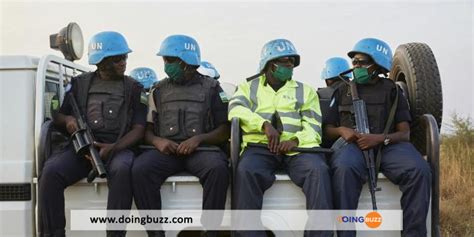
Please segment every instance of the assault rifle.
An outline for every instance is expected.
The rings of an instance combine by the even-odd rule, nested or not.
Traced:
[[[352,81],[349,84],[353,103],[353,107],[354,111],[356,128],[357,132],[364,134],[368,134],[370,133],[368,121],[367,111],[365,102],[361,99],[359,97],[356,83]],[[375,157],[374,156],[374,149],[362,150],[365,161],[368,173],[369,189],[371,196],[373,210],[377,210],[376,200],[375,196],[375,192],[382,190],[379,188],[377,188]]]
[[[78,130],[71,135],[74,148],[77,154],[82,157],[88,155],[92,158],[92,162],[93,168],[89,174],[88,173],[87,182],[90,183],[98,176],[101,178],[105,178],[107,175],[105,168],[99,153],[94,144],[95,140],[89,127],[84,117],[81,113],[77,103],[73,94],[68,92],[69,95],[73,112],[73,116],[76,118],[78,126]]]

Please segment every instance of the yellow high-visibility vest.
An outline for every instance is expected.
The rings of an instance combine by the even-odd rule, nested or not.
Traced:
[[[298,147],[318,147],[321,142],[321,113],[317,94],[313,88],[302,83],[294,80],[287,81],[285,85],[275,92],[271,86],[266,83],[265,74],[257,78],[239,85],[237,90],[229,102],[229,108],[228,119],[230,120],[235,117],[239,118],[242,131],[242,151],[247,145],[247,143],[259,143],[268,144],[268,140],[263,129],[263,123],[266,121],[271,122],[272,117],[277,113],[280,118],[283,126],[283,130],[279,141],[286,141],[297,138],[299,142]],[[292,152],[287,155],[297,154]]]

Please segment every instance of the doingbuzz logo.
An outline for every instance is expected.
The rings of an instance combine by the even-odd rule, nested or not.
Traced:
[[[363,216],[337,216],[336,219],[339,223],[364,223],[370,228],[378,228],[382,223],[382,216],[377,212],[369,212],[365,217]]]

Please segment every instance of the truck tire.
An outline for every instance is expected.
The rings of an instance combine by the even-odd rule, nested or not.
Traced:
[[[412,117],[411,136],[411,140],[419,150],[424,154],[426,146],[424,137],[425,133],[420,125],[420,121],[422,114],[432,114],[436,120],[439,129],[441,129],[443,105],[441,80],[436,60],[432,51],[428,45],[423,43],[407,43],[399,46],[396,50],[394,56],[390,74],[390,78],[395,81],[404,91],[408,100]]]

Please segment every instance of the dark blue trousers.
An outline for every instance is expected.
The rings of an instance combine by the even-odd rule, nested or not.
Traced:
[[[402,192],[401,205],[403,212],[403,227],[402,236],[426,236],[427,232],[426,225],[426,219],[429,208],[431,180],[431,171],[429,165],[411,143],[404,142],[389,145],[382,150],[382,155],[380,171],[392,182],[398,186]],[[331,162],[334,203],[336,209],[357,209],[362,187],[368,178],[364,157],[357,145],[352,143],[345,146],[334,153]],[[356,236],[355,231],[339,231],[337,236]]]
[[[69,146],[62,151],[53,155],[45,162],[39,182],[38,203],[40,236],[65,236],[65,224],[66,226],[64,192],[65,188],[86,177],[92,167],[89,161],[84,158],[76,156],[73,147]],[[106,169],[108,173],[107,182],[109,191],[108,196],[107,209],[130,209],[132,204],[131,169],[134,157],[133,151],[128,150],[122,150],[107,160]],[[106,236],[125,236],[125,231],[109,231]]]
[[[168,177],[182,171],[186,171],[198,177],[203,188],[203,199],[202,208],[208,210],[225,209],[225,204],[230,175],[229,173],[227,157],[222,151],[197,151],[190,155],[185,157],[168,156],[155,149],[146,151],[136,158],[132,169],[134,196],[135,203],[138,209],[147,209],[158,210],[162,208],[160,190],[161,186]],[[148,231],[148,236],[163,236],[163,231]]]
[[[321,209],[333,209],[330,170],[325,158],[322,154],[301,153],[294,156],[276,155],[270,152],[267,148],[250,147],[245,150],[238,165],[235,180],[234,196],[236,209],[262,209],[264,191],[271,187],[275,180],[275,173],[278,169],[282,168],[287,171],[288,175],[295,184],[301,188],[306,197],[306,206],[308,210]],[[239,231],[237,236],[266,236],[264,231]],[[328,231],[307,231],[304,236],[332,236],[332,232]]]

